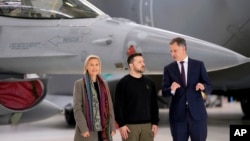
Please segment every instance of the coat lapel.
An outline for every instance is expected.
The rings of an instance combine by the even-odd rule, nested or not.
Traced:
[[[192,68],[196,67],[192,65],[195,65],[193,64],[193,60],[190,58],[188,58],[188,66],[187,79],[187,86],[189,83],[189,81],[191,77],[191,68]]]
[[[182,81],[181,78],[181,74],[179,69],[178,64],[176,61],[173,65],[173,69],[174,75],[178,77],[180,83]]]

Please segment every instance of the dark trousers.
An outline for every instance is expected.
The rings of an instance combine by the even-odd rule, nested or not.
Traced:
[[[189,109],[187,107],[186,110],[186,117],[184,121],[179,122],[170,122],[171,133],[173,138],[173,141],[188,141],[189,136],[191,139],[191,141],[206,141],[207,133],[207,119],[201,120],[194,120],[190,113]]]
[[[102,141],[102,136],[101,138],[102,134],[101,136],[102,132],[100,131],[98,131],[98,141]]]

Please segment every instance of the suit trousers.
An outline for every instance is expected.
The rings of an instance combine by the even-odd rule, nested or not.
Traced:
[[[180,121],[170,122],[171,133],[173,138],[173,141],[188,141],[188,140],[190,136],[191,141],[206,141],[207,135],[207,118],[206,118],[202,120],[194,120],[187,106],[186,109],[185,119],[184,121]]]

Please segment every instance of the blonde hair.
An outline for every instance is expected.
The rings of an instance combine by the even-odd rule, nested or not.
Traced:
[[[87,67],[89,60],[93,59],[97,59],[99,63],[99,68],[100,66],[99,71],[99,75],[101,72],[101,61],[99,56],[95,55],[90,55],[85,59],[84,63],[83,72],[85,75],[87,72]]]

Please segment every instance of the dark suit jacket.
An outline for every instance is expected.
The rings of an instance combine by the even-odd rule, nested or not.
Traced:
[[[207,94],[210,94],[212,90],[211,84],[208,77],[205,67],[203,62],[189,58],[188,59],[188,64],[187,81],[187,85],[186,87],[183,83],[182,85],[181,77],[177,62],[176,61],[164,67],[162,90],[163,96],[172,96],[172,100],[171,102],[169,115],[170,117],[170,122],[173,121],[183,121],[185,117],[186,104],[186,100],[188,102],[188,106],[191,114],[194,119],[197,120],[201,120],[207,118],[207,114],[203,99],[202,98],[201,93],[200,91],[196,91],[195,88],[196,84],[200,82],[200,83],[204,84],[205,88],[204,92]],[[176,89],[175,94],[173,95],[170,88],[173,82],[178,82],[181,86],[180,88]]]

